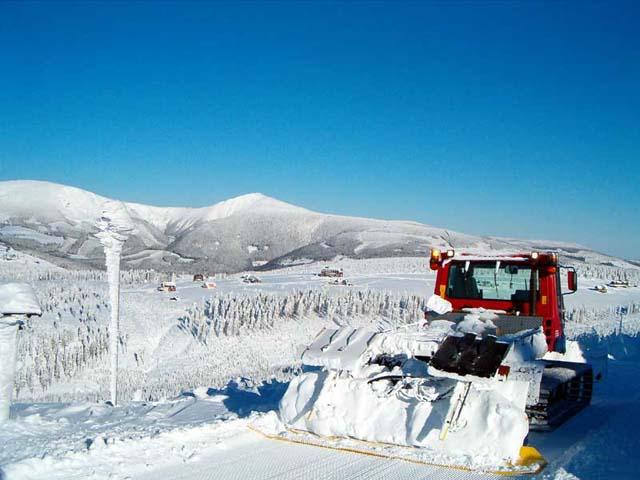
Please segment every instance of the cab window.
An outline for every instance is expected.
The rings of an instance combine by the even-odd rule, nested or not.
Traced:
[[[495,262],[472,263],[460,262],[453,262],[450,267],[447,288],[447,296],[452,298],[502,300],[522,302],[528,302],[531,297],[531,267],[527,265],[506,264]]]

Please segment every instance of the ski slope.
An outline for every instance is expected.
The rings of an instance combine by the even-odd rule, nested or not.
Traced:
[[[427,296],[433,289],[433,276],[406,259],[357,262],[350,259],[347,277],[354,287],[337,287],[314,275],[324,264],[259,274],[262,284],[245,284],[238,275],[217,279],[218,288],[210,292],[188,278],[177,279],[178,292],[157,292],[155,283],[128,283],[124,286],[121,325],[126,337],[122,367],[132,395],[115,408],[101,402],[107,370],[100,366],[100,358],[77,371],[75,377],[61,377],[43,391],[38,402],[29,397],[39,392],[21,391],[11,413],[12,420],[0,428],[0,479],[7,480],[202,478],[257,480],[291,478],[489,478],[487,474],[476,474],[268,440],[249,430],[250,423],[276,408],[299,357],[299,348],[332,320],[312,317],[290,320],[263,331],[243,331],[241,336],[213,337],[204,346],[185,331],[176,328],[176,321],[212,295],[227,298],[280,298],[301,290],[339,299],[349,292],[386,292]],[[596,386],[592,405],[551,434],[530,433],[528,442],[540,450],[550,463],[539,478],[556,479],[639,478],[640,468],[631,460],[640,447],[637,407],[640,402],[640,313],[617,314],[619,307],[640,303],[640,288],[610,289],[605,295],[589,289],[603,280],[581,278],[578,294],[565,296],[568,310],[580,313],[567,327],[567,332],[581,343],[605,376]],[[37,292],[44,297],[45,315],[22,338],[39,333],[53,337],[59,329],[79,326],[68,312],[104,298],[104,285],[91,277],[76,273],[65,276],[64,285],[51,287],[52,280],[32,280]],[[170,379],[166,389],[156,391],[156,399],[137,393],[140,381],[150,384],[158,379]],[[91,322],[106,326],[107,310]],[[376,322],[373,318],[357,317],[356,323]],[[7,261],[12,267],[29,258]],[[133,354],[145,353],[139,365]],[[183,393],[166,394],[174,388]]]
[[[0,440],[13,448],[0,450],[0,464],[6,480],[107,479],[149,480],[161,478],[174,479],[286,480],[291,479],[466,479],[499,478],[494,475],[441,468],[267,439],[249,429],[250,425],[265,412],[275,407],[284,385],[277,383],[257,387],[232,381],[226,389],[201,389],[164,402],[134,402],[114,409],[103,404],[19,404],[15,410],[16,421],[0,434]],[[592,405],[551,433],[531,433],[528,440],[549,460],[549,465],[537,478],[565,480],[570,479],[635,479],[640,471],[637,463],[629,461],[640,446],[640,440],[636,433],[640,428],[636,410],[640,397],[640,389],[635,387],[640,368],[637,360],[611,360],[606,376],[596,387]]]
[[[267,479],[278,480],[318,479],[329,480],[381,480],[385,479],[422,480],[430,479],[435,480],[499,478],[497,476],[431,467],[393,459],[383,459],[350,452],[338,452],[324,448],[266,440],[253,433],[247,433],[230,444],[228,449],[222,449],[187,465],[178,465],[132,477],[136,480],[153,480],[159,478],[179,480],[214,480],[218,479],[239,480]]]
[[[610,363],[604,380],[597,384],[591,406],[554,431],[546,433],[531,432],[528,441],[542,452],[549,463],[546,469],[534,478],[565,480],[578,478],[591,479],[636,479],[640,473],[640,466],[631,460],[640,447],[640,420],[637,414],[637,407],[640,403],[640,389],[630,389],[640,375],[640,365],[636,362],[623,360]],[[460,479],[505,478],[495,475],[419,465],[401,460],[382,459],[354,453],[335,451],[312,446],[293,444],[260,438],[257,434],[246,433],[236,439],[237,443],[228,446],[230,450],[214,451],[188,465],[176,465],[132,477],[139,480],[158,478],[214,480],[218,478],[252,480],[278,479],[285,480],[300,478],[317,479]]]

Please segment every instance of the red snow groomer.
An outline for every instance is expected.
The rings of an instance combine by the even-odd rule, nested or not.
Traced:
[[[558,254],[537,252],[511,255],[473,255],[433,249],[429,264],[437,273],[434,293],[426,302],[425,320],[381,328],[376,323],[358,327],[351,324],[323,328],[302,354],[302,372],[292,379],[280,402],[278,411],[255,428],[271,438],[445,467],[507,475],[538,474],[547,463],[540,453],[525,441],[530,430],[550,430],[590,403],[593,380],[592,367],[585,362],[576,343],[565,341],[563,331],[564,310]],[[567,277],[568,291],[577,291],[575,269],[570,268]]]
[[[565,351],[563,295],[577,291],[577,276],[574,268],[559,265],[557,252],[537,252],[503,255],[480,255],[456,252],[452,249],[448,250],[431,249],[430,268],[436,271],[435,294],[451,303],[453,311],[443,316],[454,322],[462,318],[460,314],[471,309],[482,308],[495,311],[498,317],[495,321],[497,337],[518,333],[524,330],[542,328],[549,352],[557,352],[552,360],[544,359],[544,370],[541,377],[539,398],[536,404],[526,406],[532,430],[547,430],[555,427],[588,405],[591,399],[593,383],[593,370],[589,364],[557,360]],[[437,357],[433,359],[439,369],[465,375],[479,360],[478,349],[484,348],[458,337],[449,337]],[[561,270],[566,270],[568,292],[562,293]]]

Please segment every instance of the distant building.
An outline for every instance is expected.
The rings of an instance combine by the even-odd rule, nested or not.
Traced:
[[[328,267],[326,267],[322,269],[322,270],[319,274],[319,276],[324,277],[343,277],[344,275],[343,270],[341,269],[331,269]]]
[[[164,281],[166,282],[162,282],[158,288],[158,291],[170,292],[174,292],[177,290],[176,283],[171,281]]]

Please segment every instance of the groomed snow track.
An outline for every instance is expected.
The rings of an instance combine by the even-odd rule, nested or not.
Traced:
[[[505,478],[495,475],[434,467],[416,464],[402,460],[384,459],[361,454],[338,451],[313,446],[288,443],[265,439],[254,433],[247,433],[242,440],[232,446],[217,451],[192,462],[163,469],[154,470],[144,475],[133,477],[137,480],[156,480],[160,478],[176,480],[316,480],[375,480],[390,479],[413,480],[443,480]]]

